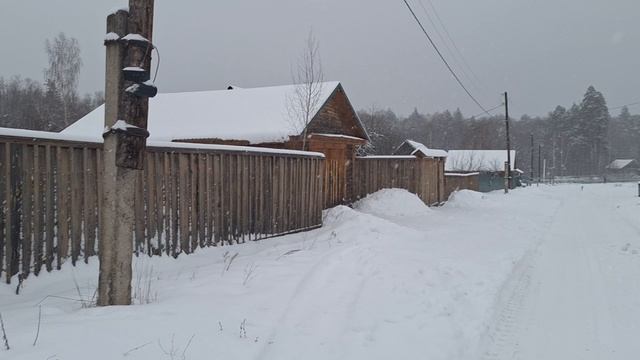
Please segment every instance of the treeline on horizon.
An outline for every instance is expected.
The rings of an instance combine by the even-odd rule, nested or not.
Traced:
[[[598,175],[604,172],[606,165],[615,159],[640,159],[640,115],[631,115],[627,107],[623,107],[617,115],[611,115],[603,95],[592,86],[587,89],[581,102],[567,107],[559,106],[545,116],[531,117],[526,115],[510,121],[511,148],[517,151],[516,166],[529,176],[531,169],[531,134],[534,139],[534,175],[538,177],[538,154],[540,145],[541,158],[546,160],[546,176],[589,175]],[[465,117],[460,110],[423,114],[415,110],[408,117],[399,117],[390,109],[383,110],[374,108],[357,112],[372,138],[372,142],[363,152],[367,154],[390,154],[407,138],[423,143],[428,147],[449,150],[506,149],[506,132],[504,115],[481,117]]]
[[[592,86],[587,89],[581,102],[567,107],[558,106],[545,116],[535,117],[526,116],[511,121],[511,147],[517,151],[516,165],[528,175],[531,169],[531,134],[534,139],[534,172],[538,172],[538,146],[541,145],[541,158],[546,159],[547,174],[551,176],[601,174],[610,160],[626,158],[640,160],[640,115],[631,115],[627,107],[623,107],[618,114],[611,115],[604,96]],[[79,95],[77,90],[82,61],[77,40],[60,33],[56,38],[45,42],[45,50],[48,56],[48,65],[43,71],[44,77],[42,82],[15,76],[9,79],[0,77],[0,127],[16,128],[49,131],[60,131],[93,110],[104,102],[103,92]],[[373,108],[358,112],[372,139],[371,145],[361,149],[364,154],[391,154],[405,139],[412,139],[430,147],[448,150],[457,149],[506,149],[505,125],[503,115],[484,117],[465,117],[460,110],[423,114],[416,110],[407,117],[399,117],[390,109],[385,110]]]

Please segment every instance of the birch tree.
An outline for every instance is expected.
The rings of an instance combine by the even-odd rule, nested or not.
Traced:
[[[287,103],[290,120],[295,131],[302,134],[302,150],[307,150],[307,134],[308,126],[318,108],[322,105],[321,102],[323,87],[323,72],[320,57],[319,44],[313,33],[309,31],[304,50],[299,58],[296,66],[292,73],[292,77],[294,84],[294,88],[293,93],[289,95]]]
[[[48,57],[48,67],[45,71],[45,80],[49,87],[56,89],[62,103],[64,122],[64,126],[70,125],[71,116],[70,105],[74,102],[77,95],[77,89],[80,71],[82,66],[82,61],[80,55],[80,48],[78,42],[75,38],[69,38],[63,33],[61,33],[52,40],[46,40],[45,46]]]

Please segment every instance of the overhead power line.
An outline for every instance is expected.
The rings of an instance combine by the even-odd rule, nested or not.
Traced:
[[[463,83],[455,72],[449,64],[421,22],[410,5],[407,0],[403,0],[408,9],[417,23],[440,58],[456,81],[474,103],[485,113],[491,115],[471,93]]]
[[[640,105],[640,101],[636,101],[636,102],[631,103],[615,107],[611,108],[608,109],[610,110],[615,110],[622,109],[622,108],[631,106]]]
[[[487,88],[483,86],[482,82],[469,64],[464,55],[457,45],[444,23],[437,10],[435,6],[431,0],[427,0],[436,17],[436,18],[444,31],[447,37],[460,57],[462,61],[478,84],[486,89]]]
[[[495,105],[497,106],[491,108],[484,112],[482,112],[473,116],[474,118],[484,114],[489,114],[491,117],[491,114],[490,113],[500,108],[504,107],[504,105],[506,104],[502,103],[498,105]]]
[[[425,6],[422,0],[418,0],[418,4],[419,4],[436,34],[447,51],[448,55],[453,59],[464,78],[469,81],[475,90],[481,91],[480,87],[477,86],[475,81],[469,75],[465,69],[461,61],[456,54],[449,45],[449,41],[446,40],[435,21],[429,10]],[[446,32],[446,30],[440,21],[440,25]]]

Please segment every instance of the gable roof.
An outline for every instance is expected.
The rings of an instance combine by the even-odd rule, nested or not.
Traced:
[[[194,139],[246,140],[253,144],[286,141],[290,136],[299,134],[291,119],[288,110],[289,99],[293,96],[297,85],[253,88],[239,88],[234,86],[229,90],[204,91],[160,94],[149,101],[149,124],[150,140],[165,141]],[[101,140],[104,129],[104,105],[102,105],[61,132],[73,136],[90,136]],[[311,112],[314,117],[341,85],[338,81],[323,83],[317,108]],[[358,118],[358,125],[366,132]]]
[[[620,170],[625,168],[636,163],[636,159],[617,159],[613,161],[605,168],[615,170]]]
[[[415,155],[421,153],[425,157],[447,157],[448,153],[444,150],[434,149],[429,148],[423,144],[412,140],[407,139],[401,146],[407,145],[414,150],[409,155]]]
[[[474,171],[495,172],[504,171],[504,164],[507,160],[507,150],[449,150],[447,159],[445,163],[445,171]],[[516,151],[511,149],[511,159],[510,170],[515,171],[515,165]]]

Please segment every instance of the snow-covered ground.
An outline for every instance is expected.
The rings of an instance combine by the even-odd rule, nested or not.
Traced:
[[[427,209],[416,197],[400,190],[384,190],[355,205],[355,209],[340,206],[326,212],[323,229],[239,246],[205,249],[187,257],[135,259],[136,306],[101,308],[83,307],[94,296],[97,279],[97,262],[27,279],[19,296],[14,295],[15,286],[0,285],[0,308],[11,350],[4,352],[0,335],[0,359],[279,359],[460,359],[499,358],[548,359],[629,358],[629,351],[640,354],[640,343],[633,340],[640,324],[640,199],[635,197],[637,184],[571,185],[522,189],[509,194],[461,192],[442,208]],[[35,347],[36,336],[40,309],[42,322]]]
[[[551,359],[600,359],[617,360],[636,359],[640,357],[640,343],[637,338],[640,333],[640,201],[636,184],[605,184],[607,185],[562,186],[553,192],[561,191],[561,203],[550,226],[541,228],[542,241],[535,251],[524,258],[505,286],[489,344],[485,359],[517,359],[528,360]]]

